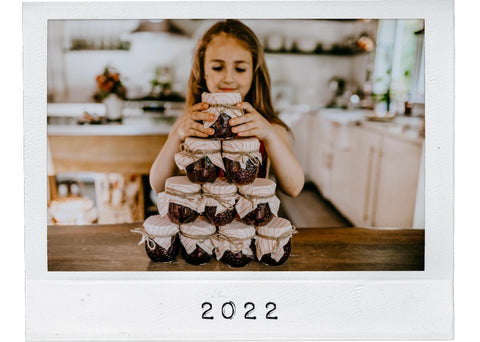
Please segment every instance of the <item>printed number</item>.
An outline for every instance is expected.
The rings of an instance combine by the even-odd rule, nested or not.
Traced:
[[[235,304],[231,301],[229,302],[227,302],[222,305],[222,316],[226,319],[231,319],[234,317],[235,313]],[[230,315],[227,316],[225,313],[227,311],[226,308],[228,306],[230,306]]]
[[[224,319],[228,319],[230,320],[234,318],[236,311],[236,307],[234,302],[231,301],[223,303],[221,309],[221,313]],[[255,304],[252,302],[247,302],[243,305],[245,310],[244,319],[251,319],[256,320],[257,318],[253,313],[255,309]],[[210,313],[213,309],[212,303],[208,302],[203,302],[201,306],[204,310],[202,314],[202,319],[212,320],[215,318]],[[265,318],[277,320],[279,316],[273,316],[273,312],[277,309],[276,303],[272,302],[268,302],[265,306],[267,310]]]
[[[278,317],[276,316],[271,316],[272,312],[276,310],[276,304],[273,302],[268,302],[266,305],[266,309],[268,309],[270,305],[274,307],[268,311],[266,315],[266,319],[278,319]]]
[[[209,307],[203,312],[202,317],[202,319],[208,319],[212,320],[215,318],[212,316],[207,316],[207,314],[211,311],[213,306],[212,305],[210,302],[203,302],[201,306],[203,310],[205,306]]]
[[[251,302],[248,302],[244,304],[244,308],[247,309],[248,306],[251,306],[251,308],[245,312],[245,314],[244,318],[247,319],[256,319],[256,316],[250,316],[250,314],[255,308],[255,304]]]

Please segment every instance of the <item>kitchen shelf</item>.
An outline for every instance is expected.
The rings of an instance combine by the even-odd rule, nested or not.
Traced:
[[[321,55],[328,56],[354,56],[367,54],[371,53],[367,51],[353,50],[348,50],[344,49],[323,51],[324,50],[316,50],[312,52],[292,51],[281,51],[283,50],[275,51],[265,49],[265,54],[270,55],[278,55],[301,56],[323,56]]]

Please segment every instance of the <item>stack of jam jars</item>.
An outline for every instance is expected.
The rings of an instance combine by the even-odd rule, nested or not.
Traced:
[[[243,111],[234,105],[242,100],[239,93],[204,93],[201,100],[210,104],[207,111],[216,115],[214,122],[204,122],[205,127],[212,127],[215,132],[207,139],[188,137],[174,156],[177,167],[186,175],[170,177],[166,180],[165,190],[158,195],[157,206],[160,214],[148,218],[144,224],[144,230],[136,229],[144,235],[140,243],[145,242],[147,254],[153,262],[172,261],[180,251],[185,262],[195,265],[205,264],[214,258],[232,267],[242,267],[254,260],[270,265],[281,265],[289,258],[291,247],[291,237],[296,231],[288,220],[277,217],[280,202],[276,195],[276,183],[269,179],[257,178],[262,161],[260,151],[260,141],[256,138],[238,138],[232,131],[228,122],[231,118],[243,115]],[[162,237],[163,245],[156,244],[156,234]],[[168,254],[169,258],[159,258],[156,254]],[[165,241],[170,235],[171,245],[167,245]],[[167,249],[176,244],[173,252]],[[152,230],[152,221],[156,228]]]

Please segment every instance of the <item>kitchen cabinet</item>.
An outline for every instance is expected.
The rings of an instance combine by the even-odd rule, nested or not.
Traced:
[[[375,197],[375,205],[372,209],[371,226],[412,227],[414,214],[421,152],[421,145],[413,142],[399,140],[389,136],[384,136],[379,158],[378,163],[378,176],[376,179],[376,188],[373,194]]]
[[[399,134],[393,134],[383,129],[374,129],[362,125],[361,121],[334,121],[317,114],[311,124],[311,133],[312,147],[309,154],[311,175],[310,179],[314,182],[324,196],[348,219],[357,226],[412,228],[416,207],[422,206],[417,200],[419,174],[422,156],[422,139],[409,139]]]

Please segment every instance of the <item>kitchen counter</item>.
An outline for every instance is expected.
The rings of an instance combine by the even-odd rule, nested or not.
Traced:
[[[48,226],[48,271],[55,271],[418,271],[424,270],[424,230],[414,229],[327,228],[297,228],[298,233],[293,236],[292,245],[292,252],[286,263],[280,266],[269,266],[253,261],[243,268],[232,268],[214,259],[204,265],[196,266],[186,263],[180,254],[173,263],[152,263],[146,254],[144,245],[137,245],[142,236],[129,230],[142,226],[142,222],[128,224],[71,226]]]

